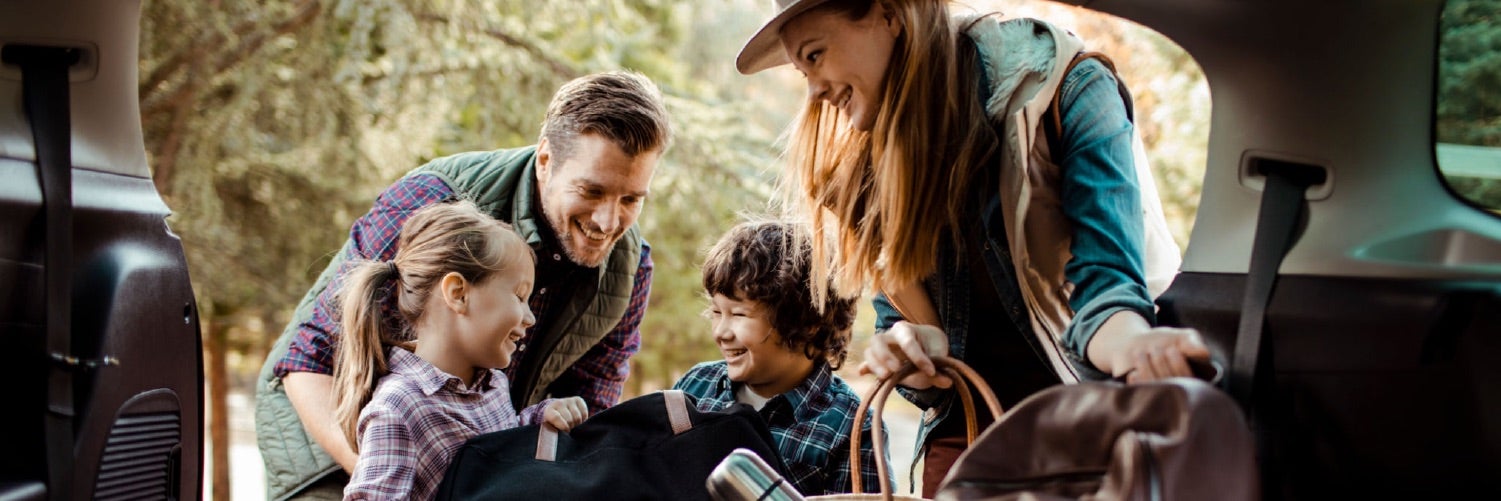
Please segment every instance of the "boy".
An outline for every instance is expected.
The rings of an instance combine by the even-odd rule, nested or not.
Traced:
[[[849,436],[860,397],[834,372],[845,360],[854,311],[854,299],[832,298],[821,312],[812,304],[808,283],[810,251],[803,239],[795,238],[796,226],[786,222],[752,222],[737,224],[713,246],[703,267],[703,285],[711,301],[709,312],[713,336],[725,360],[697,364],[673,386],[695,397],[700,411],[717,411],[738,403],[752,405],[766,421],[789,472],[788,480],[806,496],[850,492]],[[879,489],[868,420],[862,424],[861,476],[864,488],[875,493]]]

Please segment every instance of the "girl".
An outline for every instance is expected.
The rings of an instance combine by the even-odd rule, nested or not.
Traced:
[[[859,369],[883,377],[910,361],[922,371],[903,382],[915,404],[932,410],[921,431],[925,454],[924,491],[929,498],[964,444],[962,419],[950,412],[950,380],[937,374],[929,356],[953,354],[977,369],[1007,406],[1050,384],[1115,375],[1138,381],[1191,374],[1186,361],[1210,356],[1194,330],[1156,327],[1144,262],[1161,255],[1147,249],[1138,166],[1133,164],[1133,126],[1113,73],[1097,60],[1087,59],[1066,72],[1084,44],[1064,30],[1033,19],[955,18],[943,0],[777,0],[777,13],[743,46],[736,68],[747,74],[789,62],[807,78],[808,101],[789,133],[782,195],[795,216],[813,220],[814,287],[822,300],[824,277],[835,277],[833,288],[847,292],[876,287],[877,333]],[[1044,127],[1044,116],[1058,116],[1056,126]],[[1177,259],[1176,244],[1170,244],[1169,263]],[[1061,92],[1058,109],[1052,109],[1053,96]]]
[[[475,435],[544,421],[561,430],[568,430],[588,416],[581,398],[549,399],[517,412],[511,401],[508,381],[501,370],[509,365],[516,343],[536,320],[527,304],[534,277],[534,257],[530,248],[509,226],[482,213],[470,201],[430,205],[414,213],[402,228],[398,250],[392,262],[365,262],[351,269],[340,298],[342,333],[335,370],[336,419],[345,438],[360,456],[344,493],[346,499],[429,499],[457,449]]]

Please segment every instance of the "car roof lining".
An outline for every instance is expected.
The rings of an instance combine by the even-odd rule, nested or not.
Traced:
[[[1066,2],[1135,21],[1165,36],[1188,52],[1205,72],[1213,105],[1203,192],[1182,271],[1246,273],[1260,199],[1259,191],[1242,177],[1247,153],[1296,158],[1326,168],[1339,182],[1310,202],[1307,232],[1320,238],[1303,240],[1290,251],[1282,269],[1287,274],[1366,276],[1433,276],[1439,274],[1501,276],[1501,259],[1459,268],[1436,267],[1433,263],[1374,259],[1360,250],[1419,234],[1468,233],[1475,238],[1445,238],[1435,242],[1482,242],[1501,239],[1501,221],[1451,195],[1436,167],[1433,132],[1439,13],[1444,0],[1270,0],[1098,0]]]
[[[0,46],[15,44],[38,44],[81,48],[85,54],[83,61],[70,72],[70,98],[72,129],[72,158],[75,167],[142,178],[151,176],[146,160],[139,108],[138,43],[140,4],[139,0],[80,0],[66,9],[46,8],[46,2],[16,2],[6,8],[15,14],[0,18]],[[30,127],[22,108],[22,85],[20,67],[0,64],[0,101],[8,105],[0,107],[0,157],[35,163],[35,151]]]

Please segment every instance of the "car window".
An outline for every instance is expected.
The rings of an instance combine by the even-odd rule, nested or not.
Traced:
[[[1449,0],[1444,7],[1440,21],[1436,132],[1436,157],[1442,176],[1456,194],[1495,214],[1501,215],[1501,0]]]

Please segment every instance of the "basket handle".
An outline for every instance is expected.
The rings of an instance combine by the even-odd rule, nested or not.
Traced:
[[[899,381],[919,370],[909,361],[898,371],[881,380],[862,400],[856,412],[850,443],[851,486],[854,493],[863,493],[860,468],[861,429],[867,410],[871,413],[871,430],[881,494],[885,500],[892,500],[892,490],[887,474],[889,467],[885,459],[886,444],[884,436],[880,432],[882,425],[882,412],[886,399]],[[959,393],[966,421],[967,443],[972,443],[978,432],[973,399],[969,389],[971,383],[977,389],[996,421],[1000,420],[1003,410],[990,387],[973,369],[959,360],[946,356],[936,356],[931,359],[937,369],[950,377],[954,382],[954,389]]]

